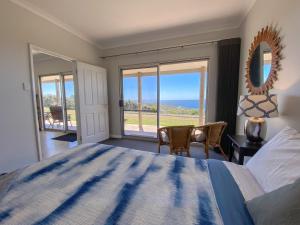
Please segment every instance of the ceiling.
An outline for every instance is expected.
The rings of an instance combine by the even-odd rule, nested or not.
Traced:
[[[252,6],[255,0],[150,0],[49,0],[11,0],[11,1],[75,34],[81,38],[102,48],[108,48],[171,38],[230,28],[237,28],[245,16]]]

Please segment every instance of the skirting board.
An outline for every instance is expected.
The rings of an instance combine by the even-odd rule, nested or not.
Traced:
[[[114,138],[121,139],[123,137],[121,135],[111,134],[110,133],[110,138]]]

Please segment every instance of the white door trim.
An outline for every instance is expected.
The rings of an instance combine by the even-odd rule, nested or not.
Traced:
[[[28,45],[29,51],[30,74],[31,82],[32,103],[33,109],[33,116],[35,128],[36,145],[37,151],[38,161],[41,161],[43,158],[41,143],[39,132],[39,127],[37,111],[36,94],[37,94],[35,82],[34,67],[33,60],[33,56],[35,52],[43,53],[54,57],[60,58],[67,61],[72,62],[76,59],[65,56],[37,46],[29,43]],[[77,74],[74,74],[74,78],[77,77]],[[80,130],[80,127],[77,127],[77,131]],[[76,111],[78,111],[77,107],[80,107],[76,105]],[[77,91],[75,87],[75,93],[77,93],[78,89]]]

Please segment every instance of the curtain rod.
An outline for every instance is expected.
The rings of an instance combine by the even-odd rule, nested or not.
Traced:
[[[124,53],[112,55],[105,56],[99,57],[103,59],[104,59],[116,57],[123,56],[133,55],[145,53],[160,51],[164,50],[168,50],[172,49],[188,47],[207,44],[212,44],[217,42],[221,40],[214,40],[212,41],[200,42],[189,44],[178,45],[174,46],[159,48],[146,50],[142,51],[138,51],[134,52]]]

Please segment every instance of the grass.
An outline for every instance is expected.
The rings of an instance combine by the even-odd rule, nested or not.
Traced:
[[[160,126],[169,126],[190,125],[199,125],[199,117],[197,116],[188,115],[164,114],[160,113]],[[145,125],[151,125],[155,126],[157,125],[157,121],[156,117],[157,117],[156,113],[142,113],[142,124]],[[125,112],[124,116],[125,118],[125,123],[128,124],[132,124],[137,125],[139,124],[138,117],[138,113],[136,112]],[[76,121],[76,114],[75,110],[68,110],[67,113],[71,115],[71,121]],[[45,106],[44,110],[45,112],[49,112],[49,108]]]
[[[168,126],[189,125],[199,125],[199,118],[198,116],[184,115],[161,114],[160,115],[160,126]],[[143,113],[142,116],[142,124],[145,125],[151,125],[156,126],[157,124],[156,113]],[[133,124],[137,125],[139,123],[138,118],[138,113],[136,112],[125,112],[124,116],[126,125],[127,124]]]
[[[190,125],[199,125],[199,109],[195,109],[180,107],[181,106],[160,105],[160,116],[159,120],[160,126],[169,126]],[[145,125],[157,126],[157,116],[156,111],[158,106],[154,104],[143,104],[143,110],[148,110],[148,112],[142,112],[142,124]],[[125,121],[125,124],[135,125],[139,125],[138,113],[131,111],[125,111],[124,117]],[[130,110],[136,110],[138,106],[136,102],[132,101],[126,101],[125,104],[125,109]]]

